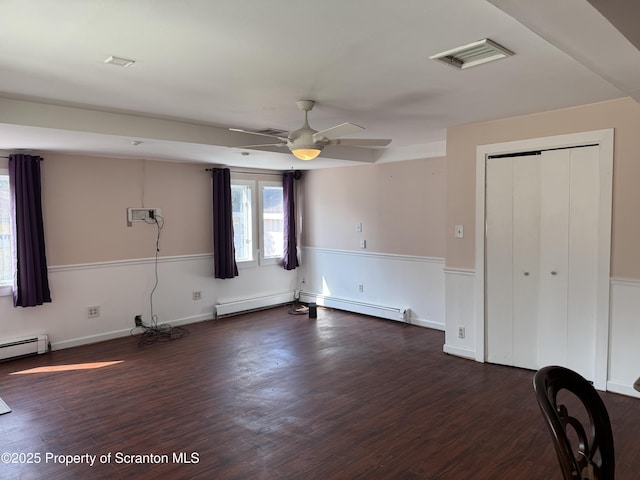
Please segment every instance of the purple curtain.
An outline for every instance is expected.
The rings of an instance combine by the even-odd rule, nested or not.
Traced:
[[[15,267],[13,293],[14,305],[23,307],[41,305],[46,302],[51,302],[47,271],[41,198],[41,186],[40,165],[41,157],[28,155],[9,155],[9,170],[12,224],[14,235],[14,249]]]
[[[233,222],[230,169],[212,168],[213,188],[213,216],[214,238],[214,277],[223,279],[232,278],[238,276],[238,271],[235,256]]]
[[[297,248],[295,222],[294,185],[294,172],[285,172],[283,176],[283,197],[284,223],[283,227],[284,241],[284,268],[287,270],[292,270],[299,266],[297,255]]]

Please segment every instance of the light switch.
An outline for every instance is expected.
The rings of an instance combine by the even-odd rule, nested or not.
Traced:
[[[463,225],[455,225],[455,237],[458,238],[463,238],[464,236],[464,229]]]
[[[363,223],[359,222],[357,223],[356,224],[356,228],[355,226],[356,232],[362,232],[362,224]]]

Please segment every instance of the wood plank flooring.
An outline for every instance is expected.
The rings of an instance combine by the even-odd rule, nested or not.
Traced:
[[[0,452],[15,452],[14,460],[40,460],[39,464],[0,463],[0,479],[212,479],[223,480],[334,479],[561,480],[551,441],[534,398],[531,371],[474,362],[443,354],[443,332],[321,308],[316,320],[288,314],[286,306],[188,326],[190,336],[170,342],[139,346],[136,338],[124,338],[0,364],[0,395],[14,411],[0,417]],[[603,392],[612,421],[616,443],[618,480],[639,478],[640,458],[636,441],[640,426],[640,402],[633,398]],[[84,463],[60,464],[53,455],[96,455],[93,467]],[[68,370],[34,373],[21,373],[41,366]],[[82,369],[95,362],[120,362]],[[74,462],[91,458],[77,457]]]

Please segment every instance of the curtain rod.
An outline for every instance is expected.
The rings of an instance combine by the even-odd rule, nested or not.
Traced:
[[[230,172],[235,173],[245,174],[258,175],[266,175],[281,176],[284,172],[273,173],[259,172],[251,171],[231,170],[230,168]],[[206,168],[205,171],[210,172],[214,170],[213,168]]]
[[[0,158],[10,159],[10,156],[0,156]],[[44,158],[40,158],[40,161],[44,161]]]

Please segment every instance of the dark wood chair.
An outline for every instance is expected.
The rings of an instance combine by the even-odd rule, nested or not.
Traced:
[[[553,439],[555,449],[565,480],[614,480],[615,466],[613,436],[608,412],[601,398],[591,383],[572,370],[558,366],[549,366],[536,371],[533,382],[536,398]],[[571,415],[568,408],[572,409]]]

